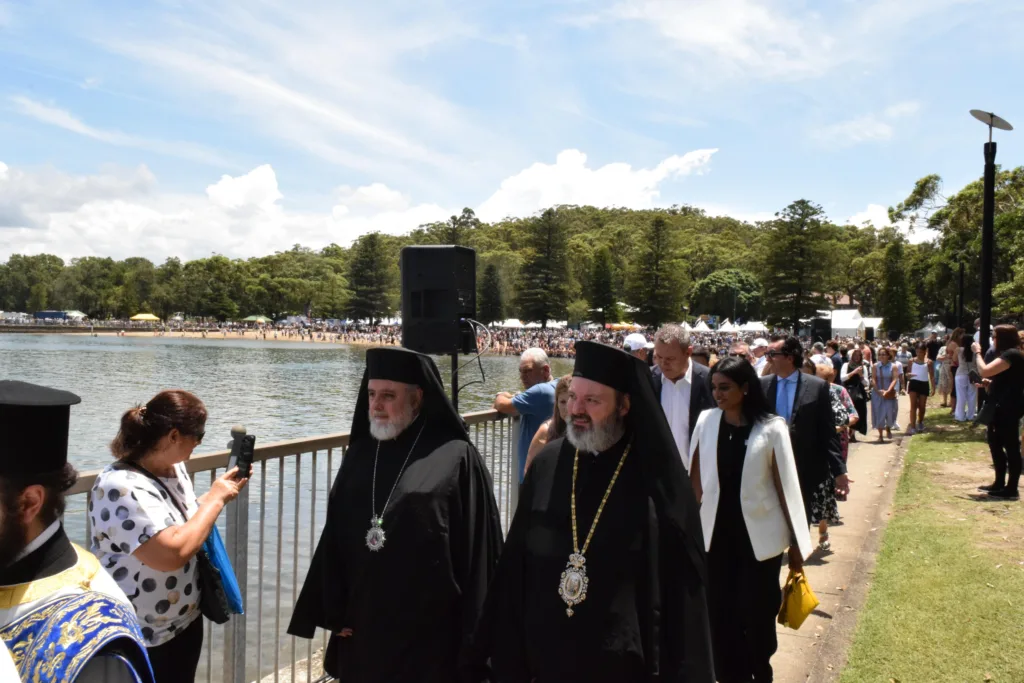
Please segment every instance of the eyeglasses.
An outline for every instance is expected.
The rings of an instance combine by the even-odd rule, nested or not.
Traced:
[[[749,355],[741,352],[729,352],[728,357],[748,359]]]
[[[195,438],[198,444],[201,444],[205,436],[205,431],[200,431],[194,434],[193,433],[193,438]]]

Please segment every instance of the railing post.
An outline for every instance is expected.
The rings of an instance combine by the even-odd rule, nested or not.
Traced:
[[[248,542],[249,513],[249,486],[245,486],[234,501],[225,507],[226,523],[225,546],[237,578],[242,597],[243,608],[248,609],[247,598]],[[225,626],[224,667],[224,683],[246,683],[246,614],[233,615]]]
[[[510,425],[511,433],[510,446],[511,450],[509,479],[508,483],[509,489],[510,510],[509,511],[509,525],[514,516],[518,503],[519,488],[520,484],[519,479],[520,460],[519,455],[520,423],[521,418],[517,415],[512,417]]]

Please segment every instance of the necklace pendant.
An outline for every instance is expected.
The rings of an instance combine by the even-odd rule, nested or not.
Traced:
[[[580,553],[575,552],[570,555],[565,569],[562,573],[558,591],[560,596],[567,605],[566,613],[569,618],[575,613],[573,608],[585,600],[589,582],[584,565],[585,557]]]
[[[371,525],[366,534],[365,541],[366,545],[370,551],[376,552],[382,549],[386,539],[385,533],[382,527],[382,518],[371,518]]]

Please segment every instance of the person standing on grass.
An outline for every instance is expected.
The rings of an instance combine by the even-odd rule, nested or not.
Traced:
[[[927,358],[928,346],[925,342],[920,342],[915,345],[916,357],[910,364],[908,374],[908,391],[910,402],[910,425],[907,431],[907,436],[924,431],[924,420],[927,404],[927,399],[931,395],[933,371],[933,361]]]
[[[996,358],[989,363],[982,357],[980,344],[973,342],[972,347],[981,377],[991,382],[988,388],[989,400],[995,401],[995,413],[986,433],[995,471],[995,481],[991,485],[978,488],[987,492],[989,497],[1004,500],[1019,500],[1018,485],[1022,467],[1020,435],[1020,421],[1024,413],[1024,356],[1020,349],[1020,339],[1014,325],[999,325],[994,329]]]
[[[978,361],[983,361],[980,353],[975,353],[973,347],[974,343],[970,335],[964,333],[959,341],[960,345],[957,354],[958,364],[955,377],[956,393],[955,421],[960,422],[974,421],[977,405],[977,388],[970,378],[971,371],[977,372]]]
[[[872,415],[874,428],[878,430],[880,443],[884,441],[883,436],[884,430],[886,438],[892,438],[892,428],[896,426],[896,418],[898,411],[898,399],[900,379],[900,374],[892,360],[892,353],[890,349],[883,347],[878,349],[877,355],[878,361],[873,368],[873,378],[874,390],[872,394]]]

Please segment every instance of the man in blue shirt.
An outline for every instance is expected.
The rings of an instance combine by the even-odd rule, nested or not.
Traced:
[[[541,424],[553,415],[555,400],[555,386],[558,380],[552,380],[549,361],[546,353],[541,348],[530,348],[522,353],[519,366],[519,374],[525,390],[515,395],[509,392],[499,393],[496,397],[493,408],[501,413],[520,416],[520,431],[518,445],[518,477],[521,484],[524,474],[525,464],[530,443]]]

